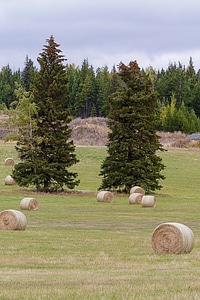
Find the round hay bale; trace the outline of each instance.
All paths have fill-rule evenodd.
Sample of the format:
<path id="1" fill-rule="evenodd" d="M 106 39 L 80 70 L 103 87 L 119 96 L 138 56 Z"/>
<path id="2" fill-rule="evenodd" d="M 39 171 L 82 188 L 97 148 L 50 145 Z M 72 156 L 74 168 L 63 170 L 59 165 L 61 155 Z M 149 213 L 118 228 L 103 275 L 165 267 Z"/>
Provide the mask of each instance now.
<path id="1" fill-rule="evenodd" d="M 34 198 L 33 198 L 26 197 L 22 199 L 20 203 L 20 208 L 23 210 L 38 210 L 39 206 L 38 201 Z"/>
<path id="2" fill-rule="evenodd" d="M 141 201 L 142 207 L 155 207 L 156 205 L 156 200 L 155 196 L 151 195 L 146 195 L 142 197 L 142 203 Z"/>
<path id="3" fill-rule="evenodd" d="M 143 195 L 140 193 L 132 193 L 131 195 L 130 193 L 129 199 L 129 203 L 132 204 L 141 204 Z"/>
<path id="4" fill-rule="evenodd" d="M 26 217 L 21 211 L 15 210 L 9 209 L 11 210 L 5 210 L 1 212 L 0 213 L 0 230 L 25 230 L 27 223 Z"/>
<path id="5" fill-rule="evenodd" d="M 194 244 L 194 235 L 191 229 L 185 225 L 184 225 L 180 223 L 176 223 L 170 222 L 172 223 L 163 223 L 156 227 L 152 235 L 152 247 L 155 253 L 160 254 L 182 254 L 189 253 L 192 251 Z"/>
<path id="6" fill-rule="evenodd" d="M 109 191 L 100 191 L 97 195 L 97 201 L 100 202 L 106 202 L 110 203 L 113 202 L 114 198 L 112 193 Z"/>
<path id="7" fill-rule="evenodd" d="M 138 186 L 135 186 L 130 189 L 130 194 L 135 193 L 139 193 L 143 195 L 145 194 L 145 190 L 142 188 Z"/>
<path id="8" fill-rule="evenodd" d="M 5 179 L 5 185 L 16 185 L 16 181 L 13 179 L 11 175 L 7 175 Z"/>
<path id="9" fill-rule="evenodd" d="M 8 166 L 14 166 L 14 162 L 13 158 L 6 158 L 5 161 L 5 165 Z"/>

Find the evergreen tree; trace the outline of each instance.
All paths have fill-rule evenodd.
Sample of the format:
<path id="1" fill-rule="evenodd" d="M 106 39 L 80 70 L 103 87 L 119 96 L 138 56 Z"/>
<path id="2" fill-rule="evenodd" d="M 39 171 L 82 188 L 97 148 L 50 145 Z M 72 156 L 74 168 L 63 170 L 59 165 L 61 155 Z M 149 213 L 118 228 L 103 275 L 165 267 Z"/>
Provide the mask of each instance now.
<path id="1" fill-rule="evenodd" d="M 102 68 L 98 68 L 96 71 L 96 77 L 97 95 L 97 105 L 96 103 L 97 111 L 97 115 L 106 117 L 106 110 L 107 100 L 111 93 L 111 77 L 109 73 L 108 68 L 107 66 L 106 66 Z"/>
<path id="2" fill-rule="evenodd" d="M 47 41 L 47 45 L 44 46 L 43 51 L 37 59 L 41 69 L 37 72 L 34 80 L 32 92 L 34 97 L 34 101 L 37 107 L 37 112 L 34 116 L 35 127 L 31 130 L 31 136 L 21 136 L 17 142 L 16 148 L 19 153 L 21 162 L 15 165 L 12 175 L 20 186 L 27 186 L 34 185 L 38 191 L 43 191 L 47 192 L 56 191 L 65 185 L 69 188 L 73 188 L 80 182 L 76 178 L 78 174 L 68 170 L 72 165 L 78 162 L 75 153 L 75 147 L 71 139 L 71 131 L 69 127 L 70 118 L 67 110 L 63 109 L 67 99 L 67 77 L 64 62 L 65 60 L 59 48 L 60 45 L 55 42 L 53 35 Z"/>
<path id="3" fill-rule="evenodd" d="M 95 110 L 96 113 L 96 88 L 95 75 L 94 70 L 92 66 L 89 66 L 88 61 L 85 59 L 83 62 L 80 72 L 80 82 L 77 94 L 76 93 L 75 106 L 75 116 L 83 118 L 87 118 L 91 116 L 91 110 L 93 115 Z"/>
<path id="4" fill-rule="evenodd" d="M 122 63 L 119 66 L 119 74 L 123 80 L 123 84 L 120 89 L 109 98 L 110 107 L 109 116 L 109 121 L 108 125 L 111 131 L 107 145 L 108 147 L 108 155 L 103 162 L 101 166 L 101 170 L 100 174 L 103 178 L 100 189 L 111 189 L 128 192 L 132 186 L 138 185 L 143 187 L 147 191 L 151 191 L 162 188 L 158 181 L 165 178 L 161 173 L 164 168 L 161 158 L 155 154 L 156 152 L 163 149 L 156 134 L 155 123 L 157 104 L 157 94 L 153 91 L 151 79 L 146 74 L 141 72 L 136 60 L 127 66 Z"/>
<path id="5" fill-rule="evenodd" d="M 34 74 L 36 71 L 36 69 L 33 64 L 33 61 L 26 56 L 25 66 L 21 74 L 21 79 L 26 90 L 27 91 L 31 90 L 30 89 L 30 85 L 33 83 L 34 79 Z"/>
<path id="6" fill-rule="evenodd" d="M 69 108 L 72 115 L 73 116 L 75 116 L 75 103 L 76 95 L 77 95 L 80 82 L 80 69 L 73 64 L 69 64 L 71 65 L 67 65 L 67 69 L 68 85 L 67 83 L 68 91 L 68 100 L 66 104 L 66 107 Z"/>
<path id="7" fill-rule="evenodd" d="M 192 104 L 192 108 L 194 109 L 195 113 L 199 118 L 200 116 L 200 76 L 198 76 L 198 80 L 194 87 L 193 94 L 194 92 L 194 98 Z"/>

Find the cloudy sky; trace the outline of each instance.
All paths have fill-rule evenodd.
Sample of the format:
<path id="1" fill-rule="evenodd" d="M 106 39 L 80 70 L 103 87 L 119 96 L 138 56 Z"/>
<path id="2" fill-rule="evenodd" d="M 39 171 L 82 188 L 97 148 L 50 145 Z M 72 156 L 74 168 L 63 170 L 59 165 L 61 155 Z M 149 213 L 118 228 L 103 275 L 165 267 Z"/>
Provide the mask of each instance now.
<path id="1" fill-rule="evenodd" d="M 199 35 L 200 23 L 200 0 L 194 0 L 31 0 L 0 0 L 0 68 L 9 64 L 12 70 L 23 69 L 26 55 L 33 60 L 37 67 L 37 58 L 48 38 L 53 35 L 68 62 L 80 66 L 85 58 L 92 64 L 95 69 L 107 65 L 110 69 L 121 61 L 127 64 L 132 60 L 137 60 L 140 67 L 145 68 L 151 66 L 156 69 L 167 68 L 169 63 L 180 62 L 187 66 L 191 56 L 196 70 L 200 69 L 200 39 Z"/>

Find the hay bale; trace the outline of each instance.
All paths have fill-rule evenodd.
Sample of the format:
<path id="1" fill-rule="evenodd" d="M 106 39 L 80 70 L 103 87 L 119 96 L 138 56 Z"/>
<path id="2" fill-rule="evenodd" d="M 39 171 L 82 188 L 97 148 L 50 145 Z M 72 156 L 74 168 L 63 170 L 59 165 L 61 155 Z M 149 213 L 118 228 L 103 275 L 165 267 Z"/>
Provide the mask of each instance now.
<path id="1" fill-rule="evenodd" d="M 13 158 L 6 158 L 5 161 L 5 165 L 8 166 L 14 166 L 14 162 Z"/>
<path id="2" fill-rule="evenodd" d="M 143 195 L 140 193 L 132 193 L 131 195 L 130 193 L 129 199 L 129 203 L 132 204 L 141 204 Z"/>
<path id="3" fill-rule="evenodd" d="M 21 211 L 9 209 L 10 210 L 5 210 L 0 212 L 0 230 L 25 230 L 27 223 L 26 217 Z"/>
<path id="4" fill-rule="evenodd" d="M 135 193 L 139 193 L 143 195 L 145 194 L 145 190 L 142 188 L 138 186 L 135 186 L 130 189 L 130 194 Z"/>
<path id="5" fill-rule="evenodd" d="M 156 200 L 155 196 L 151 195 L 146 195 L 142 197 L 142 203 L 141 201 L 142 207 L 155 207 L 156 205 Z"/>
<path id="6" fill-rule="evenodd" d="M 16 182 L 11 175 L 7 175 L 5 179 L 5 185 L 16 185 Z"/>
<path id="7" fill-rule="evenodd" d="M 185 225 L 184 225 L 180 223 L 176 223 L 170 222 L 172 223 L 163 223 L 156 227 L 152 235 L 152 247 L 155 253 L 160 254 L 182 254 L 189 253 L 192 251 L 194 244 L 194 235 L 191 229 Z"/>
<path id="8" fill-rule="evenodd" d="M 109 191 L 100 191 L 97 195 L 97 201 L 100 202 L 106 202 L 110 203 L 113 202 L 114 198 L 112 193 Z"/>
<path id="9" fill-rule="evenodd" d="M 34 198 L 33 198 L 26 197 L 22 199 L 20 203 L 20 208 L 23 210 L 38 210 L 39 206 L 38 201 Z"/>

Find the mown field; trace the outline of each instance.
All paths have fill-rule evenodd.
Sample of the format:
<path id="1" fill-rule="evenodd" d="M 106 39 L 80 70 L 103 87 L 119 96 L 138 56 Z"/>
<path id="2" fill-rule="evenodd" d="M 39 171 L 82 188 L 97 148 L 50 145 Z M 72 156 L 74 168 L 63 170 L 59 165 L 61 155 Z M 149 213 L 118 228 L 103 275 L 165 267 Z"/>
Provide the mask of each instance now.
<path id="1" fill-rule="evenodd" d="M 96 199 L 97 190 L 102 179 L 98 176 L 101 163 L 106 154 L 106 147 L 77 147 L 77 155 L 81 162 L 73 168 L 79 173 L 81 181 L 76 193 L 50 194 L 38 194 L 33 191 L 13 186 L 6 186 L 4 182 L 6 176 L 10 174 L 12 167 L 3 165 L 6 157 L 13 157 L 17 163 L 17 154 L 14 149 L 14 144 L 5 144 L 1 141 L 0 146 L 0 211 L 7 209 L 19 209 L 20 200 L 24 197 L 36 197 L 39 202 L 39 211 L 23 211 L 27 218 L 27 226 L 25 231 L 0 231 L 1 240 L 0 247 L 0 299 L 30 300 L 49 299 L 101 300 L 162 299 L 178 299 L 183 300 L 200 299 L 200 208 L 200 151 L 172 150 L 162 153 L 163 161 L 166 166 L 165 172 L 166 180 L 162 182 L 164 188 L 156 193 L 157 204 L 155 208 L 143 208 L 139 205 L 128 205 L 128 195 L 115 195 L 113 203 L 99 203 Z M 178 255 L 158 255 L 153 252 L 151 244 L 151 235 L 156 226 L 162 222 L 181 222 L 192 229 L 195 237 L 195 244 L 191 253 Z"/>

